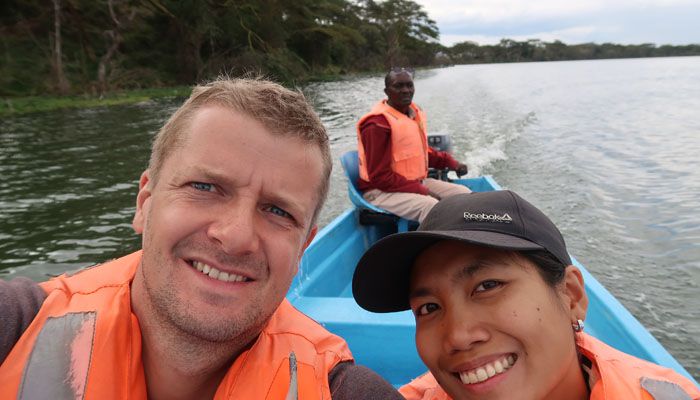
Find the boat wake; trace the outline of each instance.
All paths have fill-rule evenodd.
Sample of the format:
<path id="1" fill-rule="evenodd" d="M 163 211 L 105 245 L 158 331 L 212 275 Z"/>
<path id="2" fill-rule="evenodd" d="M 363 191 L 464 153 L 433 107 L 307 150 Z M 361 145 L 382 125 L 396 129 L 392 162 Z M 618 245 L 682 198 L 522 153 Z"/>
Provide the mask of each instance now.
<path id="1" fill-rule="evenodd" d="M 495 120 L 496 116 L 491 116 L 493 120 L 483 120 L 475 126 L 466 126 L 464 132 L 459 134 L 453 134 L 456 148 L 460 149 L 469 148 L 465 151 L 455 153 L 455 157 L 459 160 L 465 160 L 469 167 L 468 177 L 475 177 L 490 173 L 495 170 L 497 163 L 508 159 L 508 144 L 520 137 L 527 127 L 537 122 L 536 113 L 532 111 L 522 115 L 512 115 L 509 121 L 501 115 L 498 121 Z"/>

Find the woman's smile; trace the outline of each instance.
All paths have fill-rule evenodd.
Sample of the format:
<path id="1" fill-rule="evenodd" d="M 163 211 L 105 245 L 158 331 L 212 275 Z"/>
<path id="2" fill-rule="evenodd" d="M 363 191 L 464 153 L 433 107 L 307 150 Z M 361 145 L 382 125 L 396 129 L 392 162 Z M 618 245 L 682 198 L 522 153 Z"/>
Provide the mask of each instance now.
<path id="1" fill-rule="evenodd" d="M 559 396 L 569 384 L 568 380 L 581 376 L 568 309 L 568 297 L 564 287 L 551 288 L 546 284 L 534 264 L 518 253 L 471 245 L 455 241 L 442 241 L 428 248 L 417 258 L 411 273 L 409 302 L 416 318 L 416 342 L 419 354 L 438 382 L 453 399 L 512 399 L 516 393 L 518 399 L 567 398 Z"/>

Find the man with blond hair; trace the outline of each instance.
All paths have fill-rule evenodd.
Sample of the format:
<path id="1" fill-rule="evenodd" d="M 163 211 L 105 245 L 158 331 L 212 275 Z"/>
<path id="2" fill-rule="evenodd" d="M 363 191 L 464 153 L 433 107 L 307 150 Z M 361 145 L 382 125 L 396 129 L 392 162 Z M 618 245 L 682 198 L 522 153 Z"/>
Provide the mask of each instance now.
<path id="1" fill-rule="evenodd" d="M 195 87 L 189 99 L 173 114 L 155 138 L 149 165 L 140 177 L 133 228 L 142 238 L 142 250 L 70 276 L 65 275 L 37 285 L 26 281 L 0 283 L 1 321 L 5 322 L 0 337 L 0 398 L 171 399 L 324 399 L 401 398 L 391 385 L 369 370 L 355 365 L 346 343 L 291 306 L 285 297 L 304 251 L 317 232 L 316 219 L 326 197 L 332 165 L 326 130 L 302 94 L 261 79 L 221 79 Z"/>

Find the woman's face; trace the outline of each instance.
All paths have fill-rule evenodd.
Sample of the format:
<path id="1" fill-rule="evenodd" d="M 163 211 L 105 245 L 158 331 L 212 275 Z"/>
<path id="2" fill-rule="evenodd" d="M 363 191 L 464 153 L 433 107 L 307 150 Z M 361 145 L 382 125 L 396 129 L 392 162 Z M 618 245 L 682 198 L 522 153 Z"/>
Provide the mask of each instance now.
<path id="1" fill-rule="evenodd" d="M 584 317 L 586 300 L 580 271 L 572 266 L 567 268 L 564 281 L 555 288 L 548 287 L 533 264 L 520 254 L 451 241 L 443 241 L 427 249 L 416 261 L 411 275 L 410 304 L 416 319 L 416 341 L 419 354 L 439 383 L 453 399 L 571 399 L 582 398 L 586 391 L 576 351 L 571 322 Z"/>

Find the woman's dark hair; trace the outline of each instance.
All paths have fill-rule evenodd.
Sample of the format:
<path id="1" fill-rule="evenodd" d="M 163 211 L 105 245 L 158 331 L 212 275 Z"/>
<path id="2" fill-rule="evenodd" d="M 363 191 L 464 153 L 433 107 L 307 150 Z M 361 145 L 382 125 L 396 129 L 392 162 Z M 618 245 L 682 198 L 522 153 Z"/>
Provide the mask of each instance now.
<path id="1" fill-rule="evenodd" d="M 520 253 L 537 266 L 538 271 L 543 279 L 550 287 L 554 287 L 562 281 L 565 275 L 565 270 L 567 266 L 563 264 L 547 251 L 525 251 Z"/>

